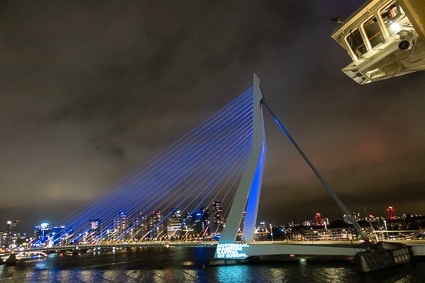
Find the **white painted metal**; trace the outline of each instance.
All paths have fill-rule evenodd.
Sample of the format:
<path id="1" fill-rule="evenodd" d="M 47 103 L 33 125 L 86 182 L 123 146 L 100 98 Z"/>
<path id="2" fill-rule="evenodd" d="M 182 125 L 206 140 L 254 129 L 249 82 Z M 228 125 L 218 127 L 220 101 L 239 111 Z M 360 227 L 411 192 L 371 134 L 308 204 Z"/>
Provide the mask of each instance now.
<path id="1" fill-rule="evenodd" d="M 262 108 L 262 103 L 263 96 L 260 87 L 260 80 L 254 73 L 254 92 L 253 115 L 253 147 L 246 167 L 244 171 L 229 212 L 223 232 L 219 242 L 222 244 L 234 243 L 248 202 L 244 224 L 243 234 L 244 240 L 249 241 L 253 240 L 258 208 L 258 203 L 260 195 L 263 166 L 265 155 L 265 147 L 264 128 Z"/>
<path id="2" fill-rule="evenodd" d="M 363 84 L 425 70 L 425 31 L 424 24 L 425 6 L 423 0 L 370 0 L 344 21 L 339 24 L 332 34 L 332 38 L 344 48 L 352 59 L 352 63 L 343 68 L 343 72 L 359 84 Z"/>

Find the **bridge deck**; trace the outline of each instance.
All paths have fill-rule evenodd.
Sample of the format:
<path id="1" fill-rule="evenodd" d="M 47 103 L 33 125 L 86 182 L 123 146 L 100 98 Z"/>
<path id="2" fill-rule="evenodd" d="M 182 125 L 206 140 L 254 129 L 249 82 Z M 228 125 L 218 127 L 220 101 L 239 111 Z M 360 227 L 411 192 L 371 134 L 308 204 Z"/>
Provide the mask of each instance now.
<path id="1" fill-rule="evenodd" d="M 374 246 L 370 244 L 364 244 L 357 242 L 352 242 L 348 241 L 344 242 L 325 241 L 308 242 L 305 241 L 301 242 L 255 242 L 218 244 L 215 256 L 215 259 L 219 261 L 226 261 L 230 260 L 241 261 L 251 258 L 265 256 L 289 255 L 294 256 L 306 256 L 321 257 L 325 256 L 342 257 L 350 258 L 374 248 Z M 425 256 L 425 241 L 405 241 L 408 246 L 412 247 L 413 255 L 416 256 Z"/>
<path id="2" fill-rule="evenodd" d="M 356 241 L 268 241 L 258 241 L 254 242 L 248 242 L 240 249 L 248 256 L 275 255 L 318 255 L 353 256 L 359 252 L 366 251 L 366 246 Z M 166 246 L 173 247 L 206 247 L 217 248 L 218 241 L 207 241 L 205 242 L 155 242 L 110 244 L 92 245 L 80 245 L 58 246 L 46 248 L 39 248 L 29 249 L 26 251 L 33 251 L 54 252 L 79 249 L 86 250 L 96 248 L 126 248 L 149 247 L 162 247 Z M 415 256 L 425 256 L 425 240 L 410 240 L 408 241 L 396 241 L 412 247 L 413 252 Z M 239 242 L 234 245 L 242 245 Z"/>

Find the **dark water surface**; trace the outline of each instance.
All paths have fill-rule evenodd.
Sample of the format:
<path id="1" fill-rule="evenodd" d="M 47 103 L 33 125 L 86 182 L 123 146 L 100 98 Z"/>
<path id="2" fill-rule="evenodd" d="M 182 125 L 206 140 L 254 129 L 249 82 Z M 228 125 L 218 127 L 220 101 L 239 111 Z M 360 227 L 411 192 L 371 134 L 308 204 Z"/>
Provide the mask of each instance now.
<path id="1" fill-rule="evenodd" d="M 145 247 L 94 254 L 82 254 L 76 255 L 52 254 L 46 259 L 19 262 L 13 266 L 0 265 L 0 282 L 187 282 L 320 282 L 395 282 L 399 283 L 414 282 L 425 282 L 425 261 L 420 261 L 377 272 L 365 274 L 359 273 L 355 264 L 344 261 L 316 261 L 301 259 L 291 261 L 273 260 L 262 260 L 246 265 L 224 266 L 210 266 L 209 261 L 214 253 L 214 249 L 205 247 L 192 248 L 184 247 Z"/>

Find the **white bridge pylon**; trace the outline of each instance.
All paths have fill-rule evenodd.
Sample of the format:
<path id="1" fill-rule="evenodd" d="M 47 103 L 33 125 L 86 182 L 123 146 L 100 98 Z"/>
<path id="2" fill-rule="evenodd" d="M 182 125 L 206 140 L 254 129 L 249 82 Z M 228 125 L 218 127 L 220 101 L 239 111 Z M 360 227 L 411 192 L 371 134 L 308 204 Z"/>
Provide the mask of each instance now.
<path id="1" fill-rule="evenodd" d="M 234 243 L 246 208 L 246 213 L 244 221 L 242 238 L 247 241 L 252 241 L 254 238 L 254 233 L 257 215 L 261 186 L 266 148 L 265 141 L 262 107 L 263 96 L 260 87 L 260 80 L 254 73 L 253 124 L 253 141 L 252 148 L 247 165 L 244 170 L 242 177 L 234 197 L 229 214 L 227 218 L 225 227 L 220 238 L 220 243 Z"/>
<path id="2" fill-rule="evenodd" d="M 283 255 L 287 254 L 312 255 L 353 256 L 360 252 L 365 251 L 364 247 L 348 245 L 341 246 L 329 245 L 308 245 L 292 244 L 273 242 L 254 242 L 254 234 L 259 202 L 266 150 L 266 146 L 263 115 L 263 95 L 261 90 L 259 78 L 254 73 L 253 80 L 253 88 L 254 92 L 253 107 L 253 140 L 252 149 L 234 198 L 222 235 L 217 246 L 214 258 L 218 261 L 223 260 L 227 262 L 246 260 L 247 258 L 265 255 Z M 243 228 L 241 241 L 236 242 L 236 237 L 242 224 Z"/>
<path id="3" fill-rule="evenodd" d="M 254 94 L 253 101 L 253 140 L 251 152 L 249 158 L 233 200 L 227 220 L 215 253 L 215 259 L 220 259 L 243 260 L 249 257 L 250 249 L 249 245 L 244 243 L 235 243 L 236 238 L 243 219 L 244 221 L 243 226 L 242 239 L 247 242 L 253 242 L 258 209 L 266 148 L 262 105 L 263 95 L 260 86 L 260 80 L 254 73 L 253 78 L 253 90 Z M 245 211 L 245 219 L 242 218 Z"/>

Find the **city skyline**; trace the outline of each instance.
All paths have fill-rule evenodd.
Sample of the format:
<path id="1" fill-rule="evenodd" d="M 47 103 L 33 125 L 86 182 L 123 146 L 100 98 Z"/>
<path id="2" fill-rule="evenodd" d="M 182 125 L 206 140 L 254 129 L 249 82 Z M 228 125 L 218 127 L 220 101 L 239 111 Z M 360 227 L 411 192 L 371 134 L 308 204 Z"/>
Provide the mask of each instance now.
<path id="1" fill-rule="evenodd" d="M 169 216 L 164 218 L 160 208 L 154 210 L 150 213 L 144 214 L 140 212 L 130 216 L 123 211 L 115 215 L 113 219 L 89 218 L 85 219 L 84 225 L 91 228 L 88 230 L 107 229 L 120 229 L 122 233 L 134 223 L 139 224 L 144 223 L 146 227 L 143 232 L 149 232 L 147 237 L 153 232 L 149 230 L 159 222 L 163 230 L 168 228 L 166 227 L 176 221 L 183 224 L 191 219 L 204 218 L 208 221 L 208 234 L 213 235 L 221 232 L 227 219 L 223 217 L 223 207 L 220 200 L 216 200 L 206 206 L 202 206 L 193 210 L 182 211 L 178 208 L 174 208 L 170 213 L 164 213 Z M 317 212 L 309 218 L 303 219 L 299 219 L 295 223 L 295 219 L 286 223 L 281 222 L 277 219 L 273 219 L 266 223 L 282 227 L 294 225 L 315 226 L 330 225 L 333 221 L 338 222 L 343 221 L 350 224 L 350 220 L 342 213 L 340 217 L 329 220 L 328 215 L 322 215 L 321 212 Z M 21 234 L 31 238 L 32 234 L 42 227 L 50 227 L 63 233 L 67 232 L 69 228 L 61 223 L 33 223 L 31 231 L 23 231 L 19 224 L 26 220 L 12 219 L 14 220 L 7 220 L 5 224 L 6 229 L 0 228 L 0 232 L 14 231 L 15 234 Z M 385 210 L 385 214 L 380 215 L 364 214 L 357 210 L 353 210 L 351 213 L 354 219 L 358 220 L 375 221 L 378 219 L 386 219 L 390 221 L 396 221 L 402 219 L 415 217 L 424 218 L 423 214 L 415 212 L 407 214 L 405 213 L 396 214 L 394 206 L 388 206 Z M 263 225 L 266 225 L 264 219 L 257 219 L 256 226 L 257 228 Z M 116 228 L 124 224 L 127 227 Z M 154 224 L 146 225 L 146 224 L 153 221 Z M 27 223 L 24 227 L 28 227 Z M 151 220 L 154 218 L 158 220 Z"/>
<path id="2" fill-rule="evenodd" d="M 330 19 L 338 15 L 343 19 L 356 10 L 364 1 L 348 1 L 343 4 L 328 0 L 320 4 L 295 1 L 276 2 L 246 1 L 225 3 L 182 5 L 172 2 L 159 4 L 141 3 L 122 4 L 111 2 L 100 4 L 68 3 L 22 3 L 6 2 L 1 4 L 0 32 L 4 38 L 0 60 L 1 78 L 0 126 L 2 130 L 0 183 L 2 196 L 0 200 L 0 222 L 18 219 L 29 229 L 38 223 L 60 224 L 61 220 L 95 199 L 123 177 L 170 145 L 251 86 L 253 71 L 259 76 L 267 102 L 350 211 L 355 210 L 381 216 L 388 205 L 394 206 L 397 213 L 420 213 L 425 195 L 425 131 L 425 99 L 422 88 L 425 73 L 417 73 L 360 87 L 340 71 L 351 59 L 330 37 L 335 25 Z M 289 221 L 293 219 L 305 219 L 319 211 L 333 220 L 342 214 L 323 187 L 276 126 L 269 115 L 265 113 L 267 151 L 258 219 Z"/>

